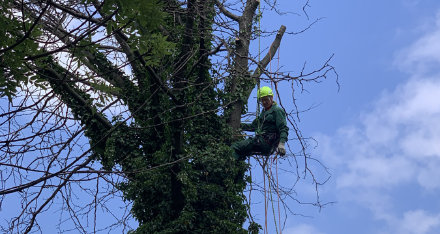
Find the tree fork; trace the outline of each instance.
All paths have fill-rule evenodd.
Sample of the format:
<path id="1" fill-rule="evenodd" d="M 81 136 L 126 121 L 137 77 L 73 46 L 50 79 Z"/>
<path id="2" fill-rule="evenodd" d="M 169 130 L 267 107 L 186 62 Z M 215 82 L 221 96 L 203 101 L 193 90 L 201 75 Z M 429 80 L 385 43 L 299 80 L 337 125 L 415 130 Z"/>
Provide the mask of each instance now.
<path id="1" fill-rule="evenodd" d="M 267 66 L 275 55 L 280 45 L 283 36 L 286 30 L 286 26 L 282 25 L 279 29 L 275 38 L 270 47 L 268 52 L 261 61 L 257 64 L 257 68 L 251 76 L 251 78 L 247 81 L 251 83 L 245 86 L 249 88 L 244 89 L 243 93 L 244 98 L 238 100 L 232 104 L 232 111 L 229 118 L 228 122 L 233 129 L 235 130 L 239 129 L 241 121 L 241 113 L 243 109 L 245 103 L 248 99 L 258 80 Z"/>
<path id="2" fill-rule="evenodd" d="M 236 16 L 226 10 L 222 4 L 218 1 L 216 3 L 223 14 L 238 22 L 239 26 L 239 31 L 238 38 L 236 38 L 236 47 L 234 53 L 234 62 L 233 73 L 230 82 L 227 86 L 227 90 L 236 95 L 235 100 L 227 109 L 227 123 L 231 126 L 233 130 L 238 130 L 241 122 L 241 116 L 244 106 L 256 84 L 258 78 L 261 76 L 262 72 L 273 58 L 280 44 L 286 29 L 284 25 L 281 26 L 276 36 L 269 49 L 268 53 L 259 64 L 255 72 L 251 76 L 248 66 L 248 58 L 251 34 L 252 32 L 252 21 L 260 1 L 258 0 L 248 0 L 246 4 L 245 9 L 242 16 Z"/>

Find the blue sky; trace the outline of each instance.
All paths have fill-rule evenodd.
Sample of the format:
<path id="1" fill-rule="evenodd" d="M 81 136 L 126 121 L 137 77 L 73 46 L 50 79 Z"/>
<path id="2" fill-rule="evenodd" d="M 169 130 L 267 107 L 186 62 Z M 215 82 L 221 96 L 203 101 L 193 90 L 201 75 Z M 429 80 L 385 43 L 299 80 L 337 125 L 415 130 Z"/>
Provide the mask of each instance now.
<path id="1" fill-rule="evenodd" d="M 440 112 L 440 0 L 310 0 L 307 10 L 310 17 L 308 22 L 301 8 L 305 1 L 279 0 L 282 10 L 299 13 L 280 16 L 267 14 L 262 18 L 262 27 L 266 29 L 278 29 L 281 24 L 286 24 L 288 31 L 299 31 L 316 18 L 325 17 L 303 34 L 284 37 L 281 46 L 281 65 L 287 70 L 299 70 L 306 60 L 310 68 L 317 67 L 334 53 L 335 57 L 331 62 L 336 68 L 339 75 L 340 92 L 333 76 L 323 83 L 306 85 L 307 91 L 297 97 L 301 109 L 317 104 L 316 108 L 302 114 L 300 125 L 304 135 L 313 137 L 320 143 L 312 151 L 313 155 L 326 165 L 330 170 L 332 177 L 320 190 L 321 200 L 337 202 L 319 211 L 316 207 L 298 204 L 293 202 L 289 204 L 293 211 L 308 217 L 288 215 L 283 234 L 434 234 L 440 232 L 440 201 L 438 197 L 440 190 Z M 304 201 L 314 201 L 315 192 L 309 180 L 301 180 L 296 191 Z M 257 221 L 263 222 L 261 203 L 253 207 Z M 292 177 L 279 178 L 283 184 L 292 183 Z M 275 233 L 273 226 L 271 218 L 269 222 L 270 233 Z M 3 212 L 7 212 L 7 206 L 15 203 L 4 203 Z M 284 92 L 282 97 L 287 99 L 291 96 Z"/>
<path id="2" fill-rule="evenodd" d="M 312 66 L 322 63 L 331 54 L 336 53 L 332 63 L 337 69 L 341 86 L 340 92 L 332 77 L 320 84 L 311 84 L 306 87 L 309 92 L 300 95 L 298 101 L 302 107 L 319 104 L 317 108 L 303 114 L 300 125 L 305 135 L 314 137 L 320 144 L 311 152 L 331 169 L 332 179 L 321 188 L 321 200 L 337 202 L 320 211 L 316 208 L 291 204 L 295 211 L 311 217 L 288 216 L 283 234 L 334 234 L 367 233 L 432 234 L 440 232 L 440 201 L 438 197 L 440 188 L 440 0 L 390 0 L 386 1 L 342 0 L 323 1 L 311 0 L 308 12 L 311 20 L 321 17 L 326 17 L 303 34 L 283 38 L 281 50 L 281 62 L 288 70 L 300 66 L 305 60 Z M 281 23 L 286 24 L 288 30 L 297 31 L 307 22 L 296 1 L 283 1 L 281 9 L 290 9 L 303 15 L 268 16 L 262 19 L 265 28 L 278 28 Z M 303 194 L 313 195 L 305 183 Z"/>

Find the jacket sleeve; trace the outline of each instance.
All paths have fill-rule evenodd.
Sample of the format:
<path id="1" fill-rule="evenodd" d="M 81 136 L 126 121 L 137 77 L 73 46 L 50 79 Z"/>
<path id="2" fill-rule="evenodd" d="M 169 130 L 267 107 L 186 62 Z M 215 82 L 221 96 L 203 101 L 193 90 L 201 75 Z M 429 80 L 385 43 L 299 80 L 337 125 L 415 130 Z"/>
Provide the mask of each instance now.
<path id="1" fill-rule="evenodd" d="M 258 118 L 257 118 L 253 120 L 251 124 L 243 123 L 240 124 L 241 129 L 244 131 L 252 131 L 252 132 L 256 131 L 258 122 Z"/>
<path id="2" fill-rule="evenodd" d="M 284 143 L 285 142 L 288 140 L 288 133 L 289 129 L 287 125 L 286 116 L 285 111 L 281 108 L 279 108 L 276 112 L 276 126 L 277 130 L 280 135 L 280 142 Z"/>

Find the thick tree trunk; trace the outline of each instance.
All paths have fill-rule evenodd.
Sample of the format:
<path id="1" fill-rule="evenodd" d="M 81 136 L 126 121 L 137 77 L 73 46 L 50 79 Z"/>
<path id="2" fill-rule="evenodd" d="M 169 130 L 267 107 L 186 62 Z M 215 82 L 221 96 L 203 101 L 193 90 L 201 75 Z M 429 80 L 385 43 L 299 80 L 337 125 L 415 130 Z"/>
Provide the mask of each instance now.
<path id="1" fill-rule="evenodd" d="M 248 60 L 250 40 L 252 33 L 252 23 L 255 12 L 260 2 L 259 0 L 248 0 L 242 16 L 238 18 L 239 30 L 238 38 L 236 38 L 236 44 L 234 56 L 234 65 L 230 85 L 227 90 L 236 96 L 234 96 L 235 101 L 231 105 L 229 109 L 228 124 L 234 129 L 238 129 L 240 126 L 240 119 L 244 104 L 247 100 L 241 94 L 244 88 L 250 84 L 249 82 L 254 83 L 251 78 L 248 67 Z"/>
<path id="2" fill-rule="evenodd" d="M 269 49 L 268 53 L 258 65 L 258 67 L 255 72 L 251 75 L 248 68 L 250 39 L 252 32 L 252 25 L 257 7 L 260 2 L 259 0 L 248 0 L 242 16 L 238 17 L 228 12 L 218 3 L 217 3 L 223 12 L 231 18 L 237 20 L 239 24 L 239 31 L 238 38 L 236 38 L 236 44 L 234 56 L 234 65 L 230 83 L 227 88 L 233 95 L 234 100 L 228 109 L 228 115 L 227 122 L 234 130 L 238 130 L 240 128 L 241 116 L 244 107 L 252 91 L 257 83 L 257 79 L 261 76 L 262 72 L 272 59 L 274 56 L 280 44 L 282 38 L 286 29 L 284 25 L 280 27 L 275 39 Z"/>
<path id="3" fill-rule="evenodd" d="M 197 3 L 196 0 L 189 0 L 188 3 L 187 13 L 185 29 L 185 34 L 182 41 L 182 47 L 180 56 L 178 57 L 179 61 L 175 67 L 178 71 L 173 78 L 172 82 L 174 83 L 175 96 L 180 104 L 176 107 L 174 116 L 176 118 L 171 125 L 172 134 L 171 145 L 172 143 L 171 158 L 173 162 L 179 160 L 183 153 L 184 119 L 187 107 L 184 105 L 185 101 L 185 85 L 187 85 L 187 63 L 188 59 L 191 55 L 194 32 L 193 34 L 195 8 Z M 171 169 L 171 196 L 173 213 L 176 219 L 178 217 L 185 204 L 182 190 L 183 186 L 182 182 L 177 178 L 181 170 L 181 163 L 174 163 Z"/>
<path id="4" fill-rule="evenodd" d="M 241 84 L 240 88 L 241 92 L 240 97 L 237 101 L 232 104 L 230 115 L 228 121 L 229 125 L 235 130 L 239 129 L 241 120 L 241 114 L 243 110 L 245 102 L 247 101 L 259 78 L 261 76 L 262 72 L 273 58 L 280 45 L 281 41 L 286 29 L 286 28 L 283 24 L 279 30 L 277 34 L 275 39 L 269 49 L 269 51 L 264 58 L 260 62 L 255 72 L 251 75 L 249 75 L 249 72 L 242 70 L 243 66 L 247 65 L 247 60 L 237 59 L 237 63 L 242 65 L 236 66 L 239 72 L 238 73 L 244 75 L 239 77 L 243 83 L 235 84 L 234 91 L 236 91 L 236 87 Z"/>

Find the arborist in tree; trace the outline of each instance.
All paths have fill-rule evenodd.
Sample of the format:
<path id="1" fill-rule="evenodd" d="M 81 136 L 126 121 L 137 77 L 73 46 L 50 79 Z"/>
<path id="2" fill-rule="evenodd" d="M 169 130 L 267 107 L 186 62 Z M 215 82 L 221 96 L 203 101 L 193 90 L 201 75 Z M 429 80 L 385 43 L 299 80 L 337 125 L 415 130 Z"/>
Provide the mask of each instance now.
<path id="1" fill-rule="evenodd" d="M 245 131 L 252 131 L 256 133 L 254 137 L 251 137 L 244 140 L 233 143 L 232 146 L 235 158 L 239 160 L 244 160 L 248 156 L 255 154 L 269 155 L 276 149 L 278 153 L 282 156 L 286 154 L 285 143 L 288 138 L 288 131 L 289 129 L 287 125 L 285 111 L 273 101 L 273 92 L 268 86 L 263 86 L 257 92 L 257 97 L 259 102 L 261 102 L 264 108 L 259 116 L 250 124 L 242 123 L 240 128 Z"/>

